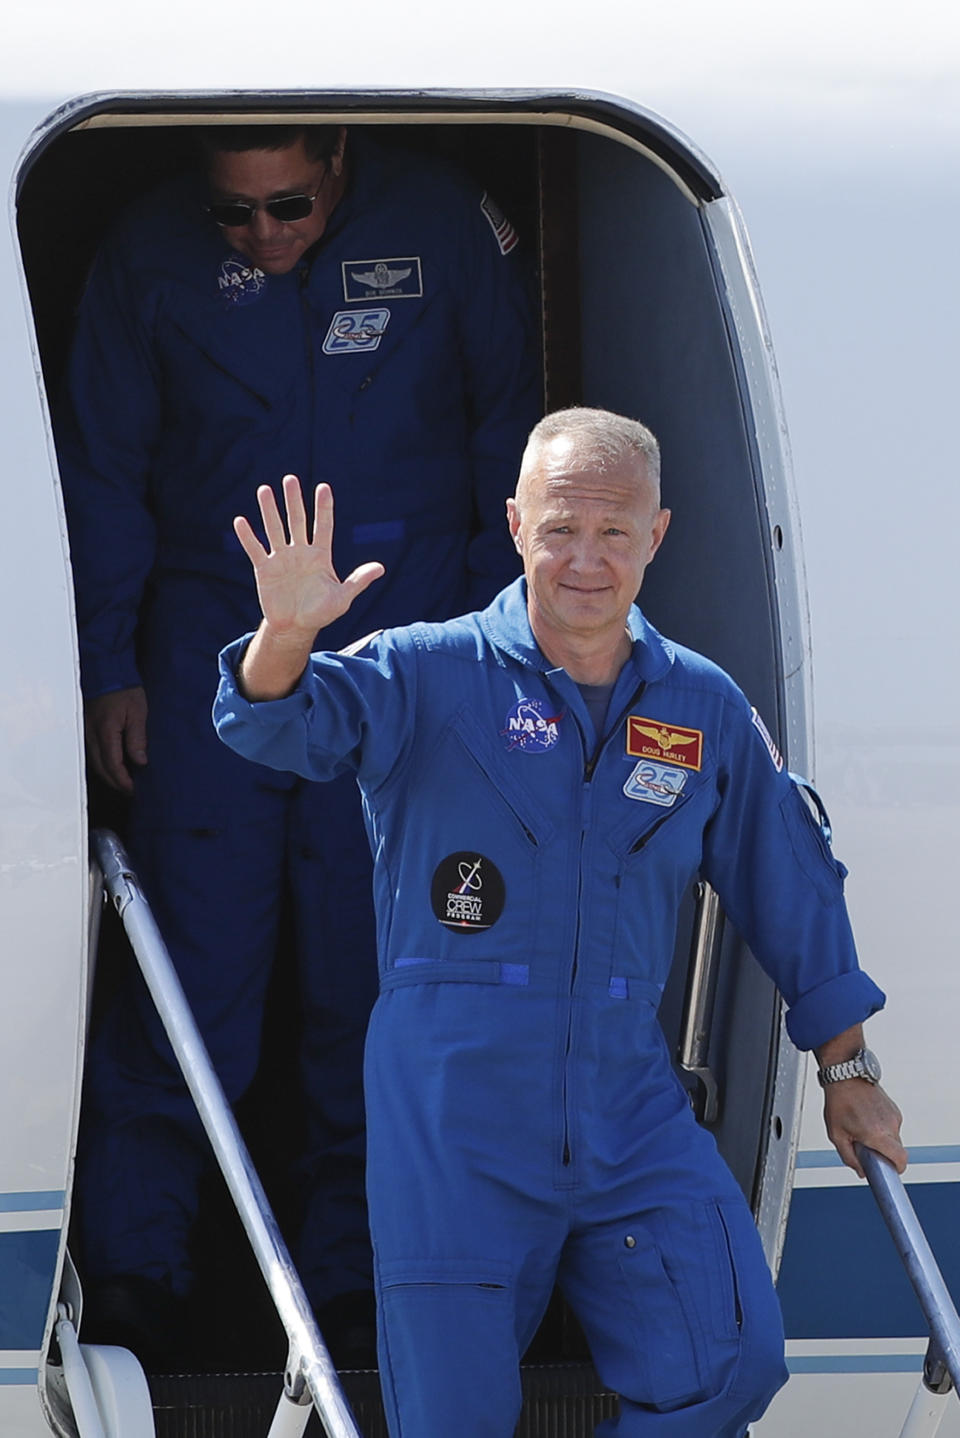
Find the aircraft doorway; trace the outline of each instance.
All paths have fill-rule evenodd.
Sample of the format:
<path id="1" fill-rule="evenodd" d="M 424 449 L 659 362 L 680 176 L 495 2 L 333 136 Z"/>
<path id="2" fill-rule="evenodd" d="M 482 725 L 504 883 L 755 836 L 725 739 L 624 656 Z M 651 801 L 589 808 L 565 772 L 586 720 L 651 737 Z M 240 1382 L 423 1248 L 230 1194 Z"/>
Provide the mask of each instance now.
<path id="1" fill-rule="evenodd" d="M 731 281 L 731 252 L 722 255 L 712 214 L 727 203 L 709 165 L 653 118 L 600 101 L 532 97 L 283 97 L 248 96 L 238 100 L 163 97 L 93 101 L 50 130 L 22 176 L 18 200 L 19 233 L 48 395 L 55 404 L 86 273 L 103 235 L 128 202 L 195 162 L 194 126 L 227 121 L 338 122 L 372 129 L 385 144 L 412 147 L 453 160 L 470 172 L 510 215 L 534 264 L 541 328 L 545 409 L 583 402 L 642 418 L 657 434 L 663 450 L 664 499 L 674 516 L 667 544 L 645 582 L 643 607 L 660 631 L 705 653 L 729 670 L 746 691 L 796 768 L 805 763 L 802 639 L 796 557 L 791 547 L 788 511 L 764 444 L 778 416 L 759 410 L 761 392 L 748 371 L 757 360 L 733 311 L 735 281 L 750 287 L 749 263 Z M 767 1205 L 768 1251 L 774 1258 L 787 1161 L 794 1098 L 781 1063 L 782 1093 L 774 1087 L 780 1061 L 779 1008 L 772 987 L 729 926 L 723 942 L 707 1058 L 721 1095 L 713 1132 L 756 1212 Z M 275 993 L 264 1069 L 245 1105 L 254 1132 L 259 1124 L 268 1168 L 282 1159 L 290 1134 L 276 1132 L 276 1112 L 289 1113 L 290 1047 L 281 994 Z M 681 920 L 674 971 L 662 1008 L 665 1029 L 674 1044 L 681 1022 L 693 917 L 691 900 Z"/>

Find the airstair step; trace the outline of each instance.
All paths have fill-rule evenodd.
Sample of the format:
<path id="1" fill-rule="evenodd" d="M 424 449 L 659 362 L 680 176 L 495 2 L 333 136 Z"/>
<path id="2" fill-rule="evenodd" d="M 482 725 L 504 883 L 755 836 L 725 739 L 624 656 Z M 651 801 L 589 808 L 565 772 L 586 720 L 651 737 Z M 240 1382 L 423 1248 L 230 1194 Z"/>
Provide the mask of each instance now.
<path id="1" fill-rule="evenodd" d="M 157 1438 L 265 1438 L 282 1389 L 282 1375 L 270 1373 L 242 1374 L 154 1375 L 149 1380 L 153 1402 Z M 516 1438 L 591 1438 L 597 1422 L 616 1413 L 616 1397 L 604 1390 L 590 1364 L 563 1364 L 524 1367 L 523 1374 L 524 1408 Z M 340 1376 L 363 1438 L 387 1438 L 376 1371 L 354 1371 Z M 307 1438 L 322 1438 L 322 1428 L 314 1414 L 307 1429 Z"/>

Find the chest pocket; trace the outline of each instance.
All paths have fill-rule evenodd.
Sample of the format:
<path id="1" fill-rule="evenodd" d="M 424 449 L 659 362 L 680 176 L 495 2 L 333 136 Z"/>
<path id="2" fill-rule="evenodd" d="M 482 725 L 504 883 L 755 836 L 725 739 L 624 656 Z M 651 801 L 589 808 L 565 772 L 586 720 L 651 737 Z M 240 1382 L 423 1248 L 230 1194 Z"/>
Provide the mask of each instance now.
<path id="1" fill-rule="evenodd" d="M 415 924 L 409 925 L 407 908 L 400 906 L 397 924 L 388 938 L 394 965 L 404 971 L 408 981 L 418 981 L 423 964 L 431 961 L 468 963 L 474 967 L 458 976 L 475 982 L 484 965 L 530 966 L 536 946 L 546 889 L 542 879 L 548 861 L 545 842 L 551 831 L 531 795 L 504 773 L 501 760 L 470 712 L 461 708 L 440 731 L 426 763 L 419 765 L 414 800 L 406 821 L 417 837 L 415 845 L 403 845 L 404 861 L 412 865 L 409 874 L 401 867 L 394 881 L 399 892 L 420 896 L 415 902 Z M 491 884 L 500 888 L 498 913 L 488 927 L 446 925 L 436 908 L 444 893 L 444 882 L 457 872 L 469 883 L 472 863 L 477 864 L 481 881 L 475 892 L 489 893 Z"/>
<path id="2" fill-rule="evenodd" d="M 278 346 L 274 332 L 278 316 L 267 312 L 268 300 L 255 315 L 254 307 L 226 310 L 214 304 L 189 310 L 185 304 L 171 304 L 157 338 L 167 369 L 168 402 L 179 396 L 189 396 L 204 412 L 214 414 L 269 413 L 286 407 L 291 387 L 304 382 L 305 357 L 288 322 L 285 344 Z"/>
<path id="3" fill-rule="evenodd" d="M 515 762 L 511 764 L 506 750 L 497 747 L 469 709 L 464 707 L 452 718 L 446 736 L 458 752 L 459 761 L 480 785 L 480 790 L 507 827 L 524 845 L 538 851 L 553 837 L 554 828 L 532 790 L 525 784 L 517 769 L 524 756 L 532 764 L 550 764 L 550 755 L 513 756 Z"/>
<path id="4" fill-rule="evenodd" d="M 435 359 L 437 354 L 446 352 L 443 341 L 436 336 L 435 295 L 380 300 L 375 296 L 365 303 L 346 303 L 325 288 L 309 295 L 316 361 L 324 382 L 354 397 L 355 402 L 373 390 L 372 399 L 376 399 L 381 371 L 390 366 L 392 382 L 406 389 L 415 375 L 429 376 L 433 384 L 441 383 Z M 399 356 L 404 367 L 398 377 L 394 365 Z"/>
<path id="5" fill-rule="evenodd" d="M 628 872 L 643 863 L 646 856 L 664 845 L 672 846 L 681 862 L 699 866 L 703 829 L 716 803 L 712 766 L 697 771 L 639 759 L 632 770 L 624 764 L 624 780 L 621 791 L 624 812 L 607 834 L 607 842 L 618 860 L 621 872 Z"/>

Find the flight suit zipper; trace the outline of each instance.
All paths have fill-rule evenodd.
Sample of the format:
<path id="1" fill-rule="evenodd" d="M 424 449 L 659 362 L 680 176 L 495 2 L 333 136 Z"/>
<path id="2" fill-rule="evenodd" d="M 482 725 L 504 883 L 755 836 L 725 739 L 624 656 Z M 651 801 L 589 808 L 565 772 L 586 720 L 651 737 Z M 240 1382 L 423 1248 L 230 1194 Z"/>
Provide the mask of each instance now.
<path id="1" fill-rule="evenodd" d="M 310 486 L 314 487 L 318 482 L 316 467 L 317 446 L 316 441 L 316 397 L 315 352 L 313 336 L 312 314 L 307 295 L 311 272 L 311 264 L 305 260 L 299 267 L 299 297 L 304 334 L 305 361 L 308 391 L 308 414 Z"/>
<path id="2" fill-rule="evenodd" d="M 626 706 L 618 716 L 615 722 L 598 741 L 592 755 L 587 754 L 586 738 L 582 726 L 576 720 L 584 755 L 581 801 L 581 823 L 578 862 L 577 917 L 569 984 L 567 1010 L 567 1024 L 564 1049 L 562 1089 L 563 1135 L 561 1162 L 565 1169 L 572 1163 L 569 1105 L 569 1066 L 572 1047 L 573 1012 L 573 994 L 578 971 L 583 887 L 583 855 L 586 833 L 583 817 L 589 801 L 590 786 L 598 763 L 607 744 L 618 731 L 623 720 L 640 700 L 646 688 L 645 680 L 631 696 Z"/>

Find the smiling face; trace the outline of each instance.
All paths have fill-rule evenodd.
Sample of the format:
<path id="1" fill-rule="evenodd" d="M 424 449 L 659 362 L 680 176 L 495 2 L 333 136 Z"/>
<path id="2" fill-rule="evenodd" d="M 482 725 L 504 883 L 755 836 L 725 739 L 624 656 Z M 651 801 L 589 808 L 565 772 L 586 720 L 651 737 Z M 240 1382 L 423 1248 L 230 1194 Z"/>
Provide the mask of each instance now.
<path id="1" fill-rule="evenodd" d="M 576 670 L 578 658 L 594 656 L 601 667 L 607 660 L 615 673 L 630 652 L 624 624 L 648 565 L 659 547 L 669 523 L 670 511 L 660 508 L 656 486 L 649 480 L 645 458 L 633 452 L 599 464 L 587 441 L 560 434 L 525 457 L 515 499 L 508 501 L 508 519 L 516 547 L 522 558 L 528 591 L 528 612 L 536 641 L 551 661 Z"/>
<path id="2" fill-rule="evenodd" d="M 310 159 L 301 137 L 285 148 L 216 152 L 209 163 L 208 180 L 213 201 L 241 201 L 258 206 L 248 225 L 221 227 L 226 243 L 267 274 L 283 274 L 292 270 L 306 250 L 322 237 L 332 212 L 343 193 L 345 182 L 343 163 L 343 131 L 336 151 L 329 161 Z M 292 195 L 315 196 L 310 213 L 302 220 L 284 222 L 271 216 L 263 206 L 266 202 Z"/>

